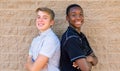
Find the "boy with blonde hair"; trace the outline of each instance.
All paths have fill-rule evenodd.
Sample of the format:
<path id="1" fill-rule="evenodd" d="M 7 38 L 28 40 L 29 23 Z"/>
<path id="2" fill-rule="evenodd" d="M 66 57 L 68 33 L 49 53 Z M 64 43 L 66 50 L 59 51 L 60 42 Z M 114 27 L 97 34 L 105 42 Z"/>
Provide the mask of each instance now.
<path id="1" fill-rule="evenodd" d="M 54 19 L 55 15 L 53 11 L 51 9 L 47 8 L 38 8 L 36 11 L 37 15 L 36 22 L 36 26 L 39 31 L 39 35 L 33 39 L 33 42 L 32 40 L 31 46 L 29 50 L 29 54 L 26 65 L 26 69 L 29 71 L 59 71 L 59 66 L 60 50 L 60 42 L 58 38 L 52 30 L 51 27 L 54 23 Z"/>

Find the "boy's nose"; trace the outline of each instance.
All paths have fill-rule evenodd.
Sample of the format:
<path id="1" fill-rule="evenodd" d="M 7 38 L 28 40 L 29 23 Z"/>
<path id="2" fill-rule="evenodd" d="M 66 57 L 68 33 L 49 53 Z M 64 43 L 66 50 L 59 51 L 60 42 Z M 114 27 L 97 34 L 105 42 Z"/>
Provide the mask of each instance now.
<path id="1" fill-rule="evenodd" d="M 78 20 L 81 20 L 83 18 L 80 16 L 76 16 L 77 21 Z"/>
<path id="2" fill-rule="evenodd" d="M 84 16 L 82 15 L 78 15 L 77 14 L 76 19 L 81 20 L 83 20 Z"/>
<path id="3" fill-rule="evenodd" d="M 42 22 L 44 20 L 41 18 L 40 17 L 39 22 Z"/>
<path id="4" fill-rule="evenodd" d="M 78 15 L 75 16 L 77 17 L 75 18 L 80 19 L 80 16 Z"/>

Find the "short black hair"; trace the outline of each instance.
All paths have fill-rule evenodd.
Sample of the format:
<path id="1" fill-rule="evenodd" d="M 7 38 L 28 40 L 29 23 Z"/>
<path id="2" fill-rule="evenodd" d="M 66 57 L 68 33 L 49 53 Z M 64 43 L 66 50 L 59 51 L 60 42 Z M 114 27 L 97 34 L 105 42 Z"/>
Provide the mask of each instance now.
<path id="1" fill-rule="evenodd" d="M 83 10 L 81 6 L 77 4 L 72 4 L 68 6 L 66 10 L 66 14 L 68 17 L 68 14 L 71 8 L 75 7 L 79 7 L 83 13 Z"/>

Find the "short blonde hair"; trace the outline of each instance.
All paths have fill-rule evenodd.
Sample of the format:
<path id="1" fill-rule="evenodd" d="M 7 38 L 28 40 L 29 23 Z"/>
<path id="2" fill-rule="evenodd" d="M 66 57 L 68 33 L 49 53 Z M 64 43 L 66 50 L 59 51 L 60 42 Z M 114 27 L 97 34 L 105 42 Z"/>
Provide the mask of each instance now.
<path id="1" fill-rule="evenodd" d="M 37 7 L 36 12 L 41 11 L 45 12 L 49 14 L 51 18 L 51 20 L 54 20 L 55 15 L 54 11 L 46 7 L 40 7 L 42 8 L 38 8 Z"/>

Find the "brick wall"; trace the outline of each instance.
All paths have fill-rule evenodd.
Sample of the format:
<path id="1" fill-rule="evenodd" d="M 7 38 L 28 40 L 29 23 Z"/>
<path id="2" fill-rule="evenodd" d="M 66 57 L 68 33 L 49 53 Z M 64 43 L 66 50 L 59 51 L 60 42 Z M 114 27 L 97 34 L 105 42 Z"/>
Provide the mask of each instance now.
<path id="1" fill-rule="evenodd" d="M 82 30 L 86 35 L 93 49 L 98 57 L 99 61 L 98 65 L 95 67 L 94 67 L 92 71 L 119 71 L 120 69 L 120 44 L 120 1 L 118 0 L 71 0 L 66 0 L 68 1 L 62 0 L 15 0 L 0 0 L 0 71 L 26 71 L 24 67 L 24 64 L 26 60 L 26 55 L 27 57 L 29 47 L 32 40 L 32 38 L 36 36 L 38 32 L 35 26 L 35 9 L 42 6 L 43 7 L 45 6 L 50 8 L 54 10 L 56 15 L 55 21 L 56 23 L 53 27 L 53 29 L 59 37 L 60 37 L 67 27 L 68 24 L 65 19 L 65 10 L 68 5 L 72 3 L 76 3 L 81 5 L 83 7 L 85 18 L 85 22 L 83 26 Z"/>

